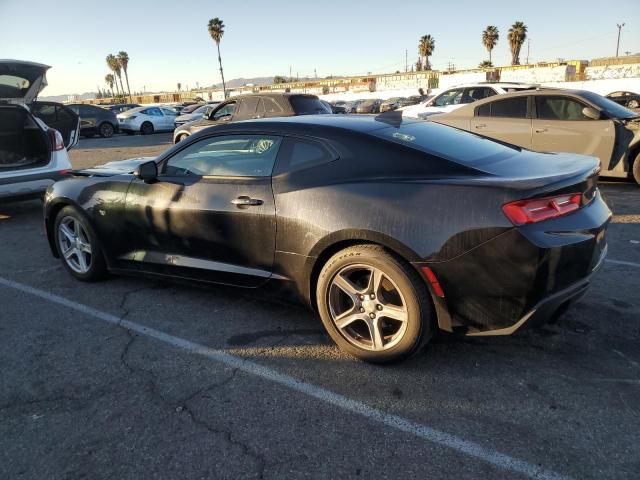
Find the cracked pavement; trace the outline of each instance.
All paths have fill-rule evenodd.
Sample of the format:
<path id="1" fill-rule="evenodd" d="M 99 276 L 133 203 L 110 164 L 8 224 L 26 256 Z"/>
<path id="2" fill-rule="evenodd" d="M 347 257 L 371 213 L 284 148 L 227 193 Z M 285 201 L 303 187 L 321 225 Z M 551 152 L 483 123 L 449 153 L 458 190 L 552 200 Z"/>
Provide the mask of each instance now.
<path id="1" fill-rule="evenodd" d="M 437 338 L 418 356 L 398 366 L 380 367 L 358 362 L 334 348 L 317 319 L 304 308 L 266 301 L 260 294 L 224 287 L 201 288 L 129 277 L 113 277 L 99 284 L 75 282 L 49 253 L 41 223 L 41 206 L 35 201 L 0 205 L 0 276 L 67 298 L 126 320 L 244 358 L 388 412 L 577 479 L 635 479 L 640 469 L 640 297 L 637 293 L 640 268 L 608 263 L 586 296 L 556 324 L 504 338 Z M 0 286 L 0 479 L 168 479 L 397 478 L 514 479 L 520 476 L 344 411 L 330 404 L 200 356 L 26 293 Z M 633 185 L 615 182 L 602 184 L 603 194 L 616 215 L 609 231 L 610 259 L 640 263 L 640 243 L 640 191 Z M 108 153 L 83 139 L 79 151 L 85 165 L 95 160 L 90 153 L 99 149 L 103 155 L 136 156 L 139 146 Z"/>

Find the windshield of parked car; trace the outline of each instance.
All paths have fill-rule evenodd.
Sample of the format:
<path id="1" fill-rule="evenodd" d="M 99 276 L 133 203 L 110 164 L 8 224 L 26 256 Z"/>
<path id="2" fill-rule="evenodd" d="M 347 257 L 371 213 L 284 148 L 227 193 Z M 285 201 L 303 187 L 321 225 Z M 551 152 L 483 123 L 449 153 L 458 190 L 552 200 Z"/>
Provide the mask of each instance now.
<path id="1" fill-rule="evenodd" d="M 205 114 L 207 110 L 212 108 L 214 106 L 206 104 L 205 104 L 196 109 L 192 112 L 190 113 L 197 114 Z"/>
<path id="2" fill-rule="evenodd" d="M 598 94 L 588 91 L 581 91 L 580 95 L 601 109 L 609 118 L 616 119 L 627 119 L 639 117 L 639 115 L 633 111 L 621 105 Z"/>
<path id="3" fill-rule="evenodd" d="M 430 122 L 402 123 L 399 128 L 390 127 L 372 131 L 372 134 L 390 141 L 411 147 L 429 154 L 462 164 L 476 166 L 507 158 L 520 151 L 517 147 L 508 146 L 478 135 Z"/>

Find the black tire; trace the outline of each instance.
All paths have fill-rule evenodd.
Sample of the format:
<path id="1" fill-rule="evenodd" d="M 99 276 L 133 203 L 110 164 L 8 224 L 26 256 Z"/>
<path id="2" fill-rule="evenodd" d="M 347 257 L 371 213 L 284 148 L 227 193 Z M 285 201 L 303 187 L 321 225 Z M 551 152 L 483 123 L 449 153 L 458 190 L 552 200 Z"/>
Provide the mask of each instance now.
<path id="1" fill-rule="evenodd" d="M 640 151 L 636 156 L 632 166 L 631 171 L 633 178 L 638 185 L 640 185 Z"/>
<path id="2" fill-rule="evenodd" d="M 176 138 L 176 142 L 174 143 L 178 143 L 186 139 L 189 135 L 190 134 L 183 133 L 185 134 L 181 134 L 177 137 Z"/>
<path id="3" fill-rule="evenodd" d="M 58 214 L 55 219 L 53 234 L 56 247 L 61 260 L 67 271 L 79 280 L 89 282 L 100 280 L 106 276 L 107 268 L 101 245 L 94 231 L 86 217 L 75 207 L 71 206 L 65 206 Z M 90 259 L 88 263 L 88 268 L 86 272 L 80 272 L 73 268 L 70 261 L 65 258 L 64 251 L 64 247 L 61 240 L 60 227 L 63 221 L 67 221 L 69 219 L 78 222 L 82 225 L 91 249 Z"/>
<path id="4" fill-rule="evenodd" d="M 417 352 L 433 335 L 435 328 L 435 316 L 429 293 L 424 281 L 409 264 L 397 258 L 379 245 L 357 245 L 345 249 L 332 256 L 323 267 L 319 275 L 316 291 L 316 298 L 319 313 L 324 326 L 330 336 L 339 347 L 353 356 L 372 363 L 388 363 L 401 360 Z M 333 282 L 340 273 L 353 269 L 357 276 L 357 269 L 365 266 L 373 268 L 383 273 L 386 283 L 396 288 L 401 296 L 406 314 L 406 325 L 401 333 L 397 333 L 397 339 L 393 339 L 393 332 L 389 333 L 390 340 L 385 348 L 386 337 L 384 330 L 386 322 L 384 312 L 377 312 L 373 309 L 368 313 L 354 313 L 359 317 L 365 315 L 364 319 L 357 320 L 341 330 L 337 327 L 332 315 L 332 308 L 336 286 Z M 366 315 L 377 317 L 375 325 L 382 322 L 380 327 L 383 349 L 374 350 L 356 345 L 366 342 L 366 335 L 359 337 L 365 342 L 357 340 L 358 332 L 349 333 L 349 329 L 364 328 L 369 328 Z M 377 302 L 385 303 L 379 294 L 374 302 L 365 293 L 363 302 L 356 305 L 353 301 L 353 312 L 366 312 L 365 301 L 369 304 Z M 384 311 L 389 305 L 375 305 Z M 373 346 L 373 336 L 369 335 Z"/>
<path id="5" fill-rule="evenodd" d="M 99 127 L 99 135 L 103 138 L 111 138 L 113 135 L 115 130 L 113 126 L 113 125 L 108 122 L 103 122 Z"/>
<path id="6" fill-rule="evenodd" d="M 627 107 L 633 109 L 635 109 L 639 107 L 640 106 L 640 102 L 638 100 L 632 99 L 627 103 Z"/>
<path id="7" fill-rule="evenodd" d="M 154 127 L 152 123 L 147 121 L 145 121 L 141 126 L 140 131 L 142 135 L 146 135 L 153 134 L 154 132 Z"/>

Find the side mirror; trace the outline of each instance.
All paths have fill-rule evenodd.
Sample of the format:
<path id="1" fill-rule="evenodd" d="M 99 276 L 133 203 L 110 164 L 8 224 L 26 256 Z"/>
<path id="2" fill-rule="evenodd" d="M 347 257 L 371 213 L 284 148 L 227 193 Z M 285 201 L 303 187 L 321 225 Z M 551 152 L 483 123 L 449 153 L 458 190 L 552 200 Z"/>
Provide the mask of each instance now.
<path id="1" fill-rule="evenodd" d="M 134 176 L 140 179 L 146 183 L 150 183 L 157 179 L 158 173 L 158 169 L 157 164 L 153 161 L 148 161 L 138 166 L 134 172 Z"/>
<path id="2" fill-rule="evenodd" d="M 594 120 L 598 120 L 602 117 L 601 116 L 599 111 L 591 107 L 584 107 L 582 110 L 582 114 L 587 117 Z"/>

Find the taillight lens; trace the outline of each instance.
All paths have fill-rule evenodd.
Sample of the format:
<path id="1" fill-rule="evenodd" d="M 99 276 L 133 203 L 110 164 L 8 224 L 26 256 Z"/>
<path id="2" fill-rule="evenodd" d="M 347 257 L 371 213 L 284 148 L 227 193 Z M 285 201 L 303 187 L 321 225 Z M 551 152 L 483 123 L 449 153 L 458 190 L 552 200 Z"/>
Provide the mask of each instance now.
<path id="1" fill-rule="evenodd" d="M 582 195 L 578 193 L 558 196 L 542 198 L 537 198 L 512 202 L 505 204 L 502 208 L 504 213 L 511 222 L 517 226 L 538 222 L 562 216 L 579 209 Z"/>
<path id="2" fill-rule="evenodd" d="M 62 136 L 60 132 L 54 129 L 50 128 L 49 130 L 49 134 L 52 146 L 52 149 L 55 151 L 64 150 L 65 148 L 64 141 Z"/>

